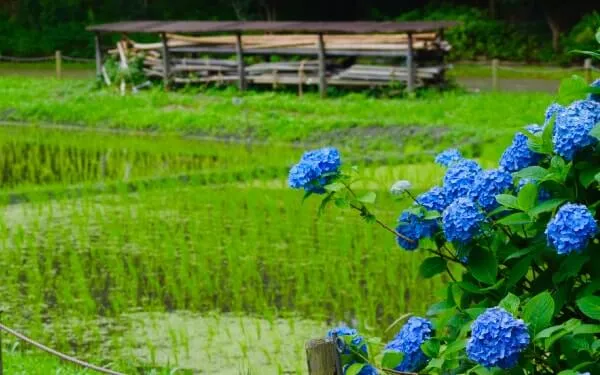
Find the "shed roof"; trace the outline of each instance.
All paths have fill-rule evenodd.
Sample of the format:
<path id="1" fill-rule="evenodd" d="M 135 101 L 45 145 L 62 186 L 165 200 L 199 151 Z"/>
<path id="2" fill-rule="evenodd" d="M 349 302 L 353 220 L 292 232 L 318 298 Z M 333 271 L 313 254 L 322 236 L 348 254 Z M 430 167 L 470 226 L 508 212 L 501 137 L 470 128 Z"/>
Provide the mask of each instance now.
<path id="1" fill-rule="evenodd" d="M 127 21 L 121 22 L 93 25 L 88 27 L 89 31 L 99 32 L 150 33 L 201 33 L 224 32 L 248 32 L 253 31 L 315 33 L 397 33 L 434 31 L 455 26 L 459 23 L 455 21 L 425 21 L 391 22 L 347 21 L 307 22 L 289 21 L 285 22 L 251 21 L 242 22 L 238 21 Z"/>

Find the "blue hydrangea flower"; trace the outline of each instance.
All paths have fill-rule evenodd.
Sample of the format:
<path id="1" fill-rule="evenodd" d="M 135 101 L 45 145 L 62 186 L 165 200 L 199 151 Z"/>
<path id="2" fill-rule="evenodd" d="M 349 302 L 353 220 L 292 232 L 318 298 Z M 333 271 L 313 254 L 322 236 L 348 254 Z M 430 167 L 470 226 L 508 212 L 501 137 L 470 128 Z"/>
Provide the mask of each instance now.
<path id="1" fill-rule="evenodd" d="M 553 116 L 561 112 L 564 108 L 563 106 L 557 103 L 552 103 L 546 110 L 544 118 L 544 126 L 546 126 L 550 121 Z"/>
<path id="2" fill-rule="evenodd" d="M 422 216 L 409 211 L 403 211 L 398 220 L 398 225 L 396 229 L 397 232 L 407 238 L 399 237 L 398 235 L 397 240 L 398 245 L 407 250 L 411 251 L 417 249 L 421 238 L 430 237 L 434 234 L 438 226 L 436 220 L 424 220 Z M 412 240 L 410 241 L 405 238 Z"/>
<path id="3" fill-rule="evenodd" d="M 366 363 L 358 373 L 357 375 L 378 375 L 377 369 L 371 365 Z M 352 364 L 345 364 L 343 368 L 343 374 L 345 375 Z"/>
<path id="4" fill-rule="evenodd" d="M 594 218 L 585 205 L 568 203 L 562 206 L 548 224 L 545 232 L 547 237 L 548 245 L 554 248 L 558 254 L 568 254 L 572 252 L 581 252 L 586 248 L 590 240 L 594 238 L 598 231 L 598 226 Z"/>
<path id="5" fill-rule="evenodd" d="M 475 161 L 463 159 L 463 160 L 454 163 L 450 166 L 445 175 L 443 181 L 443 186 L 448 202 L 451 202 L 458 198 L 468 196 L 470 191 L 472 188 L 478 175 L 483 170 Z"/>
<path id="6" fill-rule="evenodd" d="M 435 186 L 428 191 L 417 196 L 416 202 L 428 210 L 433 210 L 441 212 L 446 208 L 448 204 L 446 194 L 444 189 L 438 186 Z"/>
<path id="7" fill-rule="evenodd" d="M 460 243 L 467 243 L 480 232 L 480 227 L 485 219 L 484 215 L 480 212 L 476 204 L 470 198 L 458 198 L 445 209 L 442 215 L 442 222 L 443 230 L 448 241 L 456 241 Z"/>
<path id="8" fill-rule="evenodd" d="M 496 200 L 496 196 L 505 192 L 513 187 L 512 175 L 505 171 L 498 169 L 493 170 L 487 170 L 480 174 L 475 183 L 471 192 L 471 198 L 483 208 L 488 211 L 492 210 L 499 205 Z"/>
<path id="9" fill-rule="evenodd" d="M 433 327 L 429 320 L 419 317 L 411 317 L 398 333 L 395 338 L 388 343 L 385 347 L 384 351 L 396 351 L 404 354 L 403 361 L 393 370 L 408 372 L 414 372 L 419 370 L 426 365 L 429 359 L 421 349 L 421 345 L 426 341 L 430 339 L 432 335 Z"/>
<path id="10" fill-rule="evenodd" d="M 459 150 L 455 149 L 448 149 L 438 154 L 435 159 L 435 163 L 436 163 L 443 166 L 448 167 L 455 162 L 459 161 L 463 159 L 462 155 Z"/>
<path id="11" fill-rule="evenodd" d="M 536 124 L 532 124 L 525 127 L 526 130 L 535 135 L 537 135 L 543 132 L 544 128 L 544 127 L 541 126 Z"/>
<path id="12" fill-rule="evenodd" d="M 302 189 L 315 193 L 321 194 L 325 192 L 323 187 L 328 181 L 330 177 L 328 174 L 337 173 L 341 164 L 341 159 L 338 150 L 334 148 L 329 147 L 307 152 L 303 155 L 299 163 L 293 166 L 290 171 L 288 177 L 288 184 L 291 188 Z"/>
<path id="13" fill-rule="evenodd" d="M 600 102 L 600 94 L 596 93 L 590 93 L 587 98 L 588 100 L 592 100 L 598 102 Z M 600 88 L 600 79 L 598 79 L 594 81 L 590 86 L 596 88 Z"/>
<path id="14" fill-rule="evenodd" d="M 600 103 L 588 100 L 581 100 L 572 103 L 571 105 L 557 114 L 553 132 L 553 143 L 555 152 L 569 161 L 573 159 L 576 152 L 598 141 L 587 133 L 600 121 Z"/>
<path id="15" fill-rule="evenodd" d="M 330 329 L 327 333 L 327 337 L 331 338 L 335 336 L 358 335 L 356 334 L 358 334 L 357 330 L 344 325 L 343 325 Z"/>
<path id="16" fill-rule="evenodd" d="M 543 155 L 533 152 L 528 146 L 528 137 L 521 132 L 517 132 L 514 137 L 512 143 L 504 152 L 501 157 L 499 164 L 501 168 L 509 172 L 515 172 L 527 167 L 537 164 Z"/>
<path id="17" fill-rule="evenodd" d="M 520 191 L 525 185 L 530 184 L 537 184 L 537 180 L 530 178 L 521 178 L 518 183 L 517 190 L 517 192 L 521 192 Z M 539 189 L 538 194 L 538 201 L 543 201 L 547 200 L 551 198 L 551 194 L 547 191 L 544 189 Z"/>
<path id="18" fill-rule="evenodd" d="M 488 309 L 483 313 L 472 323 L 471 328 L 472 332 L 471 337 L 468 341 L 466 348 L 468 358 L 475 362 L 488 368 L 495 367 L 499 367 L 503 369 L 508 369 L 514 367 L 518 360 L 520 352 L 524 350 L 530 342 L 530 337 L 527 326 L 521 319 L 517 319 L 505 310 L 499 307 L 496 307 Z"/>

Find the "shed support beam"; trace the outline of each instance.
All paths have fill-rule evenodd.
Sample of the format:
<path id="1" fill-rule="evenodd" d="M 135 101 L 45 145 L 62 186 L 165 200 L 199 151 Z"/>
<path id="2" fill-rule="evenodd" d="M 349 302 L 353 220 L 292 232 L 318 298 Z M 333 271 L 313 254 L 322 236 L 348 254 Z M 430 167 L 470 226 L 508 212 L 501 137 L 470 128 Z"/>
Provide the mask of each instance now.
<path id="1" fill-rule="evenodd" d="M 240 32 L 236 32 L 236 54 L 237 58 L 238 78 L 238 87 L 240 91 L 244 91 L 246 88 L 246 80 L 245 73 L 244 58 L 243 60 L 244 54 L 242 40 L 242 36 Z"/>
<path id="2" fill-rule="evenodd" d="M 413 41 L 413 37 L 412 33 L 408 33 L 408 41 L 407 39 L 408 47 L 406 59 L 406 62 L 408 74 L 407 81 L 407 92 L 413 92 L 415 88 L 415 71 L 414 54 Z"/>
<path id="3" fill-rule="evenodd" d="M 168 90 L 169 86 L 170 74 L 170 64 L 168 44 L 167 45 L 168 40 L 165 33 L 161 33 L 162 49 L 163 71 L 163 82 L 165 90 Z"/>
<path id="4" fill-rule="evenodd" d="M 100 44 L 100 37 L 99 33 L 94 33 L 95 53 L 96 75 L 99 78 L 102 74 L 102 52 Z"/>
<path id="5" fill-rule="evenodd" d="M 326 59 L 325 44 L 323 34 L 319 32 L 318 36 L 318 40 L 317 51 L 318 55 L 319 77 L 319 89 L 321 98 L 326 98 L 327 88 L 326 68 L 326 64 L 325 57 Z"/>

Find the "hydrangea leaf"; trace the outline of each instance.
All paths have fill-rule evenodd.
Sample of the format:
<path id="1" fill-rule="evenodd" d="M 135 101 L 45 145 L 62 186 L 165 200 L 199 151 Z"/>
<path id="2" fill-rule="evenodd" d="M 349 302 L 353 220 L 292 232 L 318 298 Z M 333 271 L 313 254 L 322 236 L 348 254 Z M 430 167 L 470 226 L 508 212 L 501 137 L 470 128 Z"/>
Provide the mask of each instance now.
<path id="1" fill-rule="evenodd" d="M 531 330 L 535 335 L 543 329 L 550 325 L 554 312 L 554 306 L 555 304 L 553 299 L 549 292 L 545 291 L 531 298 L 525 305 L 523 311 L 523 319 L 528 323 Z"/>
<path id="2" fill-rule="evenodd" d="M 587 296 L 577 300 L 576 303 L 580 311 L 588 317 L 596 320 L 600 320 L 600 296 Z"/>
<path id="3" fill-rule="evenodd" d="M 497 221 L 500 224 L 509 226 L 514 225 L 522 225 L 531 223 L 531 219 L 529 215 L 525 213 L 521 212 L 520 212 L 505 217 Z"/>
<path id="4" fill-rule="evenodd" d="M 566 202 L 566 199 L 558 198 L 550 199 L 542 202 L 537 205 L 528 211 L 529 215 L 534 218 L 540 215 L 540 214 L 553 211 L 561 205 Z"/>
<path id="5" fill-rule="evenodd" d="M 468 269 L 475 278 L 480 281 L 487 284 L 495 284 L 498 268 L 498 264 L 494 254 L 491 252 L 483 249 L 479 249 L 472 252 L 469 258 Z"/>
<path id="6" fill-rule="evenodd" d="M 456 353 L 465 349 L 467 343 L 467 339 L 460 339 L 448 344 L 443 352 L 444 356 L 448 356 L 452 354 Z"/>
<path id="7" fill-rule="evenodd" d="M 375 203 L 376 199 L 376 193 L 374 192 L 368 192 L 362 196 L 358 198 L 358 201 L 363 202 L 361 203 L 371 204 Z"/>
<path id="8" fill-rule="evenodd" d="M 561 283 L 571 277 L 575 277 L 579 275 L 581 269 L 584 265 L 590 258 L 586 255 L 576 254 L 572 254 L 564 260 L 561 264 L 559 270 L 553 275 L 552 279 L 555 284 Z"/>
<path id="9" fill-rule="evenodd" d="M 577 326 L 574 330 L 573 328 L 573 333 L 574 335 L 585 334 L 596 334 L 600 333 L 600 324 L 583 324 L 579 326 Z"/>
<path id="10" fill-rule="evenodd" d="M 530 166 L 512 174 L 516 177 L 522 179 L 531 179 L 539 181 L 543 180 L 548 174 L 548 170 L 542 167 L 538 166 Z"/>
<path id="11" fill-rule="evenodd" d="M 339 182 L 334 182 L 330 184 L 329 184 L 324 187 L 325 189 L 326 190 L 332 192 L 337 192 L 342 190 L 346 187 L 345 186 L 343 183 Z"/>
<path id="12" fill-rule="evenodd" d="M 505 207 L 520 210 L 519 203 L 518 205 L 517 197 L 514 196 L 509 194 L 500 194 L 496 196 L 496 201 L 501 205 Z"/>
<path id="13" fill-rule="evenodd" d="M 538 193 L 538 189 L 536 184 L 529 183 L 523 186 L 519 192 L 517 198 L 518 205 L 521 210 L 527 212 L 536 205 L 537 201 Z"/>
<path id="14" fill-rule="evenodd" d="M 503 308 L 507 311 L 514 315 L 516 315 L 518 311 L 520 303 L 520 298 L 512 293 L 508 293 L 499 303 L 498 306 Z"/>
<path id="15" fill-rule="evenodd" d="M 421 345 L 421 349 L 428 357 L 433 358 L 437 357 L 439 353 L 441 345 L 440 341 L 437 339 L 433 338 L 431 339 L 426 341 Z"/>
<path id="16" fill-rule="evenodd" d="M 419 274 L 424 278 L 430 278 L 436 275 L 445 271 L 447 265 L 446 260 L 440 257 L 431 257 L 424 260 L 421 264 L 419 270 Z"/>
<path id="17" fill-rule="evenodd" d="M 383 356 L 381 362 L 382 367 L 386 369 L 394 369 L 402 363 L 405 354 L 399 351 L 389 350 L 391 351 L 384 351 Z"/>
<path id="18" fill-rule="evenodd" d="M 589 132 L 589 135 L 595 137 L 595 138 L 600 140 L 600 124 L 596 124 L 593 129 Z"/>
<path id="19" fill-rule="evenodd" d="M 596 167 L 591 167 L 593 168 L 587 168 L 579 172 L 579 182 L 586 188 L 587 188 L 593 183 L 597 181 L 596 177 L 600 172 L 600 168 Z"/>
<path id="20" fill-rule="evenodd" d="M 344 372 L 345 375 L 358 375 L 363 369 L 363 368 L 367 366 L 369 364 L 363 363 L 356 363 L 349 365 Z"/>
<path id="21" fill-rule="evenodd" d="M 583 77 L 576 75 L 574 75 L 569 78 L 562 79 L 559 89 L 557 101 L 560 104 L 567 105 L 574 101 L 582 98 L 585 94 L 588 87 L 587 81 Z"/>
<path id="22" fill-rule="evenodd" d="M 522 259 L 518 261 L 515 265 L 510 268 L 508 276 L 507 283 L 509 287 L 517 284 L 527 273 L 531 264 L 533 258 L 530 256 Z"/>
<path id="23" fill-rule="evenodd" d="M 600 42 L 600 27 L 599 27 L 595 35 L 596 40 L 599 44 Z"/>

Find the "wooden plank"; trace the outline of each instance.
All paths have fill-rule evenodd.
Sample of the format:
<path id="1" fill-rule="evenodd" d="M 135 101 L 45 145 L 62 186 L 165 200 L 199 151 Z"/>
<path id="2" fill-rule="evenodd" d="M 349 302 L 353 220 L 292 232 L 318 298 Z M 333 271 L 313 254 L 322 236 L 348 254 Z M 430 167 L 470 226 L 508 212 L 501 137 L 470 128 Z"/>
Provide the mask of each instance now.
<path id="1" fill-rule="evenodd" d="M 98 33 L 94 34 L 95 53 L 96 75 L 101 77 L 102 73 L 102 53 L 100 43 L 100 38 Z"/>
<path id="2" fill-rule="evenodd" d="M 335 50 L 327 48 L 327 56 L 353 56 L 376 57 L 405 57 L 407 54 L 407 50 L 393 50 L 389 51 L 369 50 Z M 235 47 L 221 46 L 208 47 L 200 46 L 188 46 L 186 47 L 174 47 L 169 49 L 173 52 L 184 53 L 205 53 L 230 55 L 236 53 Z M 256 49 L 252 50 L 252 55 L 271 55 L 275 54 L 284 55 L 314 56 L 317 52 L 314 48 L 267 48 L 263 49 Z"/>
<path id="3" fill-rule="evenodd" d="M 238 87 L 240 91 L 244 91 L 246 88 L 245 70 L 244 65 L 243 55 L 244 55 L 242 40 L 242 35 L 238 32 L 236 35 L 236 52 L 238 72 Z"/>
<path id="4" fill-rule="evenodd" d="M 163 83 L 165 90 L 168 90 L 169 84 L 170 72 L 169 49 L 166 36 L 163 32 L 161 35 L 162 49 L 163 75 Z"/>
<path id="5" fill-rule="evenodd" d="M 338 352 L 334 340 L 330 338 L 325 339 L 320 339 L 310 340 L 305 347 L 306 351 L 308 371 L 309 375 L 342 375 L 342 371 Z"/>
<path id="6" fill-rule="evenodd" d="M 325 44 L 323 34 L 320 33 L 318 36 L 317 45 L 317 51 L 319 66 L 319 89 L 321 98 L 325 98 L 327 90 L 326 65 L 326 60 L 325 62 L 326 57 Z"/>

